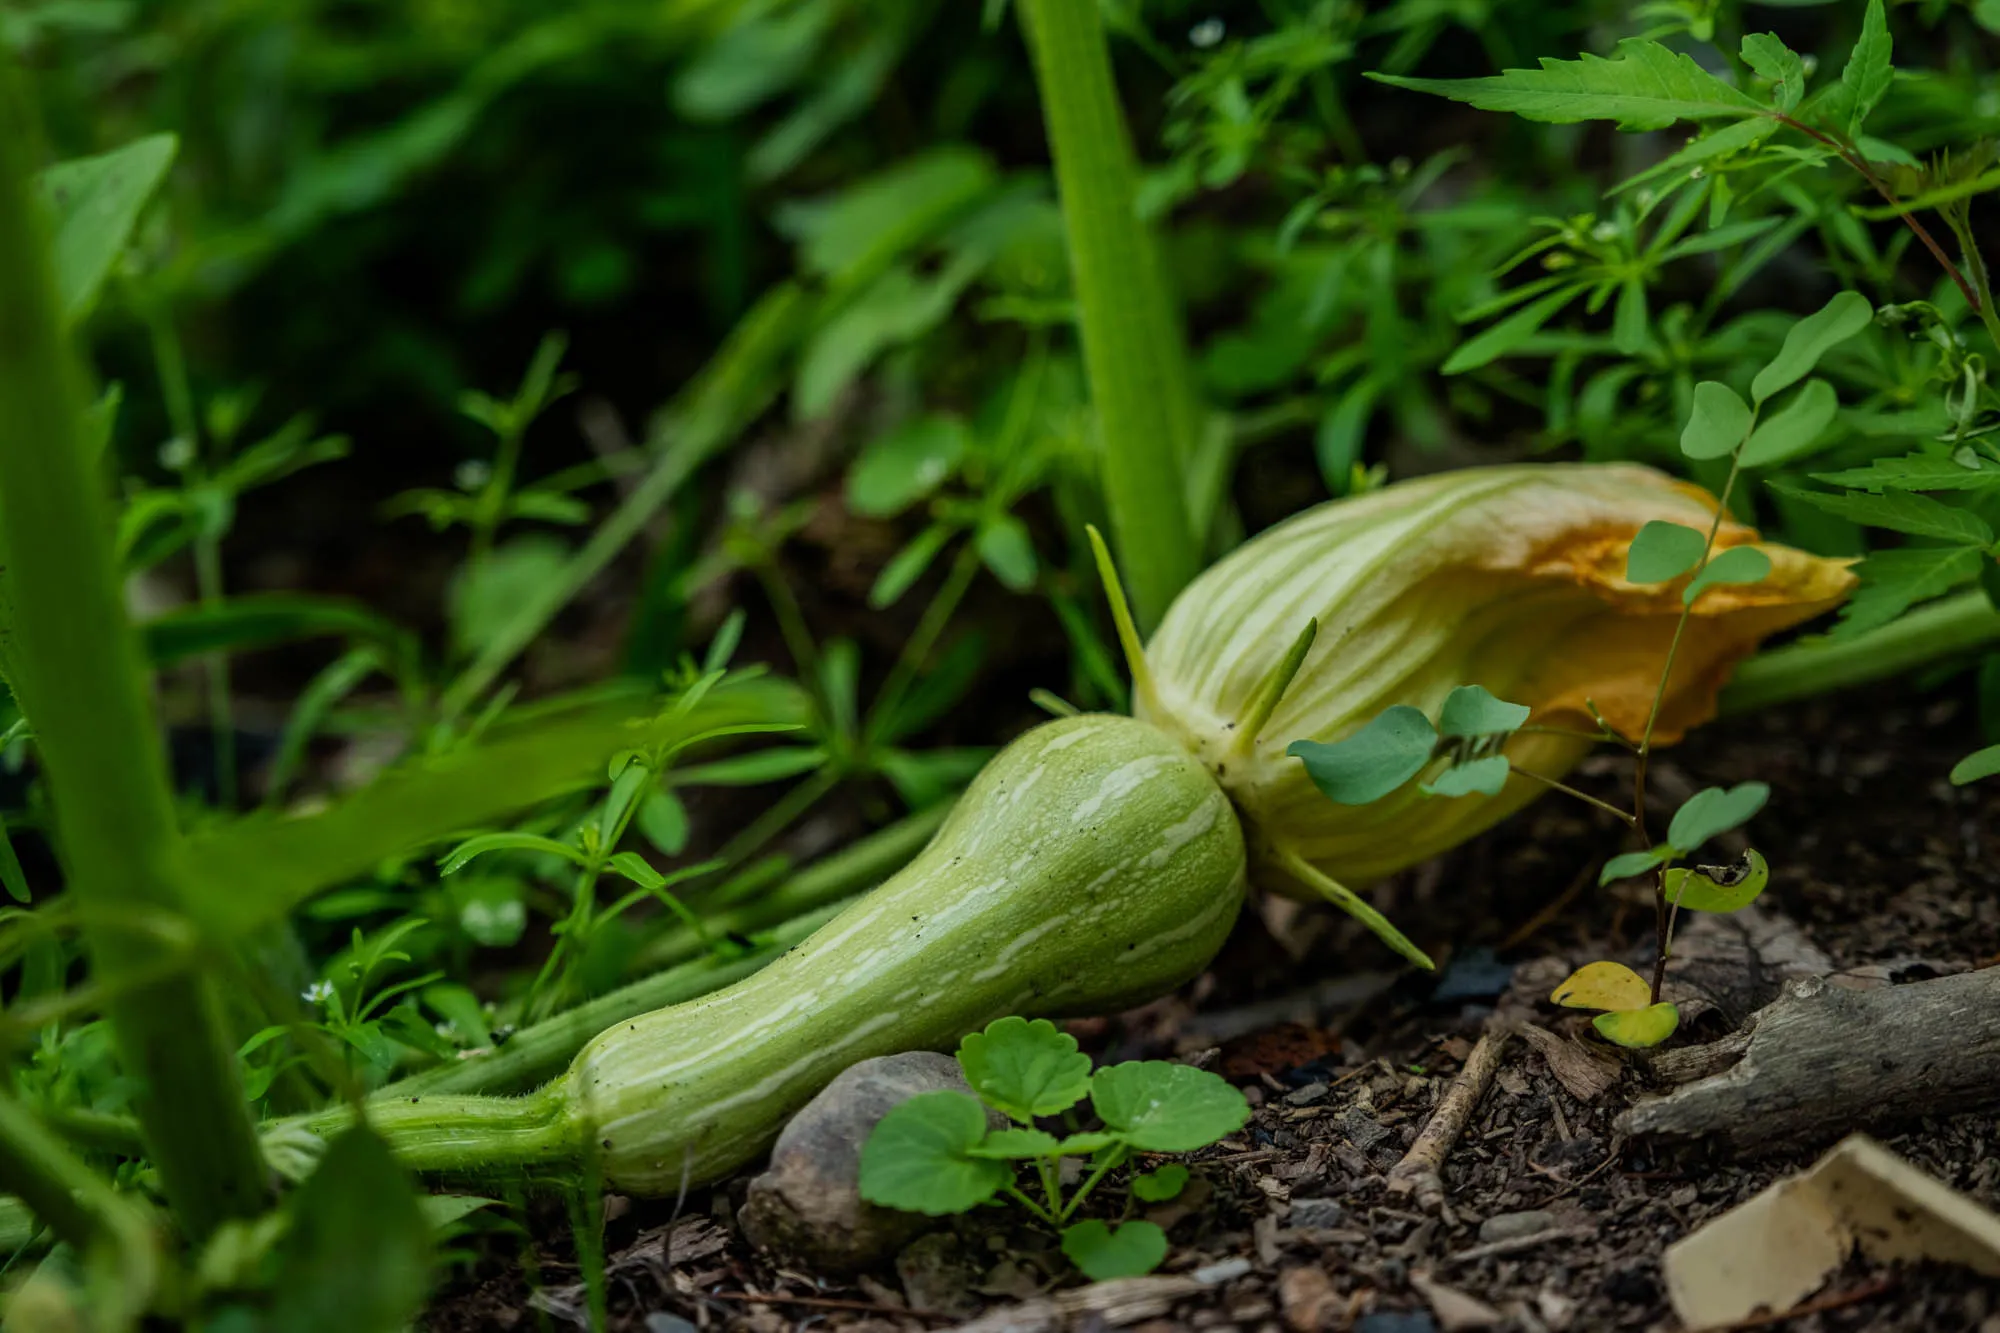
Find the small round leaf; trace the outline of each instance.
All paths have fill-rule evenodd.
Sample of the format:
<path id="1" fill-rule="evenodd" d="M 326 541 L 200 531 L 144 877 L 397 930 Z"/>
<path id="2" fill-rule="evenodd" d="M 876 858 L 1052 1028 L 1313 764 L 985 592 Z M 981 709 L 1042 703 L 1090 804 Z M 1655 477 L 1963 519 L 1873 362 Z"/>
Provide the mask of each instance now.
<path id="1" fill-rule="evenodd" d="M 1421 789 L 1428 794 L 1444 797 L 1458 797 L 1477 793 L 1488 796 L 1499 795 L 1504 788 L 1511 769 L 1509 759 L 1503 755 L 1494 755 L 1460 764 L 1446 770 L 1435 779 L 1424 784 Z"/>
<path id="2" fill-rule="evenodd" d="M 1710 787 L 1698 792 L 1679 808 L 1669 827 L 1668 842 L 1681 855 L 1691 854 L 1711 839 L 1746 823 L 1762 809 L 1770 794 L 1769 785 L 1759 782 L 1746 782 L 1731 788 Z"/>
<path id="3" fill-rule="evenodd" d="M 1771 574 L 1771 559 L 1762 551 L 1752 546 L 1738 546 L 1718 553 L 1700 570 L 1683 591 L 1683 603 L 1691 606 L 1703 592 L 1714 586 L 1725 584 L 1750 584 L 1760 582 Z"/>
<path id="4" fill-rule="evenodd" d="M 1189 1178 L 1188 1168 L 1179 1163 L 1170 1163 L 1153 1172 L 1135 1176 L 1131 1183 L 1131 1193 L 1142 1202 L 1154 1203 L 1168 1201 L 1178 1196 L 1185 1187 Z"/>
<path id="5" fill-rule="evenodd" d="M 1690 459 L 1702 460 L 1726 457 L 1746 438 L 1752 422 L 1751 408 L 1731 389 L 1718 381 L 1701 381 L 1694 387 L 1692 412 L 1680 440 L 1682 452 Z"/>
<path id="6" fill-rule="evenodd" d="M 1668 582 L 1686 573 L 1699 563 L 1707 546 L 1707 535 L 1690 527 L 1662 520 L 1653 520 L 1646 523 L 1634 537 L 1628 551 L 1626 580 L 1637 585 Z"/>
<path id="7" fill-rule="evenodd" d="M 1430 760 L 1438 734 L 1422 711 L 1408 705 L 1393 705 L 1354 734 L 1334 744 L 1296 739 L 1286 753 L 1302 760 L 1313 783 L 1330 800 L 1342 805 L 1365 805 L 1386 796 L 1417 775 Z"/>
<path id="8" fill-rule="evenodd" d="M 1749 904 L 1761 894 L 1769 882 L 1769 867 L 1763 856 L 1753 849 L 1746 851 L 1739 861 L 1729 866 L 1707 866 L 1668 870 L 1666 877 L 1667 900 L 1689 910 L 1720 913 L 1733 912 Z"/>
<path id="9" fill-rule="evenodd" d="M 940 1091 L 916 1095 L 888 1111 L 863 1146 L 860 1165 L 861 1197 L 875 1204 L 936 1216 L 964 1212 L 991 1198 L 1009 1178 L 1012 1169 L 1003 1161 L 973 1157 L 971 1153 L 987 1135 L 986 1112 L 977 1099 L 958 1092 Z"/>
<path id="10" fill-rule="evenodd" d="M 1169 1248 L 1165 1232 L 1156 1224 L 1142 1220 L 1129 1221 L 1113 1229 L 1101 1220 L 1091 1219 L 1064 1229 L 1061 1245 L 1063 1252 L 1085 1276 L 1095 1281 L 1138 1276 L 1151 1272 L 1164 1260 Z"/>
<path id="11" fill-rule="evenodd" d="M 1569 1007 L 1615 1011 L 1639 1010 L 1653 1003 L 1649 983 L 1630 968 L 1615 962 L 1601 961 L 1589 964 L 1575 972 L 1551 993 L 1551 1001 Z"/>
<path id="12" fill-rule="evenodd" d="M 1251 1111 L 1242 1093 L 1218 1076 L 1192 1067 L 1161 1061 L 1128 1062 L 1099 1070 L 1091 1084 L 1091 1102 L 1108 1128 L 1133 1149 L 1150 1152 L 1185 1152 L 1206 1146 L 1243 1127 Z"/>
<path id="13" fill-rule="evenodd" d="M 1640 1009 L 1599 1014 L 1592 1022 L 1597 1031 L 1608 1040 L 1622 1047 L 1641 1049 L 1659 1045 L 1672 1036 L 1679 1026 L 1678 1008 L 1672 1002 L 1662 1002 Z"/>
<path id="14" fill-rule="evenodd" d="M 1456 687 L 1447 697 L 1440 714 L 1437 734 L 1451 738 L 1470 738 L 1513 733 L 1529 720 L 1530 706 L 1503 701 L 1477 684 Z"/>

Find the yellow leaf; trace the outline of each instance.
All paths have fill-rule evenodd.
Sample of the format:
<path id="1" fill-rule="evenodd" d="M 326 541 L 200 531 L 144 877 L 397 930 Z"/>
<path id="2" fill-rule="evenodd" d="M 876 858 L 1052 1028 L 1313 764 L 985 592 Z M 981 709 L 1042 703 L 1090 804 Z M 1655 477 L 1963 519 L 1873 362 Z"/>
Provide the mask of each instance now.
<path id="1" fill-rule="evenodd" d="M 1639 1009 L 1599 1014 L 1592 1024 L 1603 1037 L 1620 1046 L 1631 1048 L 1649 1048 L 1665 1042 L 1677 1030 L 1679 1019 L 1677 1007 L 1672 1002 L 1663 1002 Z"/>
<path id="2" fill-rule="evenodd" d="M 1642 1010 L 1653 1002 L 1649 983 L 1628 967 L 1614 962 L 1601 961 L 1589 964 L 1575 972 L 1552 992 L 1551 999 L 1556 1003 L 1571 1007 L 1612 1011 Z"/>

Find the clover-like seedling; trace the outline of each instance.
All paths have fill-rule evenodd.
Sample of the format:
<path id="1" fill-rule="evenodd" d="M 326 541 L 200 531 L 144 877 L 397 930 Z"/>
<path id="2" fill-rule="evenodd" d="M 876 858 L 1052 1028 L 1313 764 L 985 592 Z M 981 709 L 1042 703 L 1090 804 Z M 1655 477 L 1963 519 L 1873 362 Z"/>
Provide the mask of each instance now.
<path id="1" fill-rule="evenodd" d="M 1250 1109 L 1241 1093 L 1214 1074 L 1169 1062 L 1132 1062 L 1095 1071 L 1072 1038 L 1047 1021 L 1004 1018 L 963 1039 L 957 1057 L 975 1096 L 945 1090 L 912 1097 L 886 1114 L 863 1146 L 860 1181 L 863 1198 L 880 1205 L 936 1216 L 965 1212 L 1003 1196 L 1016 1202 L 1060 1235 L 1062 1252 L 1088 1277 L 1098 1280 L 1150 1272 L 1165 1257 L 1168 1242 L 1161 1227 L 1145 1219 L 1071 1221 L 1080 1206 L 1109 1173 L 1138 1153 L 1181 1153 L 1207 1146 L 1244 1125 Z M 1180 1195 L 1190 1174 L 1183 1164 L 1169 1163 L 1132 1179 L 1129 1196 L 1140 1203 L 1162 1202 Z M 1090 1157 L 1090 1169 L 1079 1186 L 1065 1197 L 1058 1163 L 1064 1156 Z M 1103 1128 L 1078 1129 L 1077 1110 L 1087 1097 Z M 1042 1197 L 1039 1201 L 1019 1188 L 1018 1170 L 1031 1166 Z M 1034 1123 L 1044 1117 L 1061 1117 L 1067 1132 L 1062 1138 Z M 987 1106 L 1013 1122 L 1001 1129 L 988 1129 Z"/>

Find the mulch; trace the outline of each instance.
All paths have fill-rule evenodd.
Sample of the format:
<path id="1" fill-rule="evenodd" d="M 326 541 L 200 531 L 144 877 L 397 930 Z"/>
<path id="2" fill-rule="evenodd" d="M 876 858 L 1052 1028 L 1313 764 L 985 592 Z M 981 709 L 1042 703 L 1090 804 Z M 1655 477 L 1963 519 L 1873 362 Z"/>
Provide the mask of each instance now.
<path id="1" fill-rule="evenodd" d="M 1127 1015 L 1071 1025 L 1087 1049 L 1104 1059 L 1189 1058 L 1230 1076 L 1256 1105 L 1244 1132 L 1189 1159 L 1195 1179 L 1181 1199 L 1151 1209 L 1174 1245 L 1159 1276 L 1088 1287 L 1066 1267 L 1049 1238 L 999 1211 L 925 1238 L 884 1271 L 849 1280 L 775 1268 L 732 1228 L 741 1179 L 676 1201 L 610 1200 L 611 1328 L 661 1333 L 711 1329 L 867 1331 L 972 1328 L 1355 1330 L 1359 1333 L 1448 1333 L 1485 1309 L 1506 1330 L 1676 1329 L 1659 1268 L 1665 1246 L 1817 1157 L 1829 1144 L 1800 1142 L 1781 1155 L 1743 1163 L 1623 1141 L 1613 1122 L 1649 1085 L 1643 1062 L 1589 1044 L 1585 1017 L 1546 1004 L 1547 989 L 1571 967 L 1604 956 L 1638 963 L 1650 943 L 1651 901 L 1636 890 L 1595 888 L 1595 865 L 1620 848 L 1615 824 L 1582 806 L 1549 799 L 1488 837 L 1378 889 L 1377 903 L 1446 963 L 1440 978 L 1404 975 L 1344 917 L 1275 903 L 1250 913 L 1212 971 L 1178 995 Z M 1774 870 L 1759 945 L 1729 979 L 1705 975 L 1707 1000 L 1676 1044 L 1722 1035 L 1774 994 L 1788 963 L 1818 952 L 1858 984 L 1899 984 L 2000 961 L 2000 861 L 1990 855 L 2000 784 L 1956 790 L 1943 775 L 1979 738 L 1968 687 L 1913 702 L 1905 694 L 1865 692 L 1711 726 L 1660 766 L 1662 810 L 1703 784 L 1765 780 L 1774 798 L 1753 829 Z M 1796 1316 L 1760 1326 L 1804 1332 L 2000 1330 L 2000 1284 L 1954 1268 L 1885 1269 L 1854 1263 Z M 537 1241 L 532 1283 L 518 1251 L 495 1245 L 463 1267 L 426 1319 L 432 1331 L 579 1326 L 578 1274 L 558 1207 L 529 1220 Z M 1444 1165 L 1445 1208 L 1431 1216 L 1386 1180 L 1481 1033 L 1498 1019 L 1542 1032 L 1509 1042 L 1498 1076 Z M 2000 1209 L 2000 1127 L 1990 1115 L 1927 1120 L 1915 1106 L 1900 1130 L 1877 1134 L 1894 1151 L 1985 1205 Z M 1630 777 L 1623 759 L 1589 762 L 1577 781 L 1610 800 Z"/>

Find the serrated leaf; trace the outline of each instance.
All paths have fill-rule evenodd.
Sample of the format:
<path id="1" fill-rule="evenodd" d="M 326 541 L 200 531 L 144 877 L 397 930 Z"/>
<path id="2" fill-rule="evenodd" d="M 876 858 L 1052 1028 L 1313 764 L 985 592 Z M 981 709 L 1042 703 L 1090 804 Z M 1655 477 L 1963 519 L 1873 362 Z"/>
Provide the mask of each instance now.
<path id="1" fill-rule="evenodd" d="M 1665 886 L 1668 903 L 1689 910 L 1717 913 L 1733 912 L 1747 905 L 1761 895 L 1769 881 L 1769 866 L 1761 854 L 1751 848 L 1731 866 L 1706 866 L 1670 869 L 1667 873 Z"/>
<path id="2" fill-rule="evenodd" d="M 1062 1234 L 1061 1249 L 1084 1275 L 1094 1281 L 1141 1276 L 1154 1270 L 1165 1258 L 1169 1247 L 1165 1233 L 1157 1224 L 1142 1220 L 1126 1221 L 1114 1230 L 1104 1221 L 1092 1219 L 1067 1227 Z"/>
<path id="3" fill-rule="evenodd" d="M 1008 1160 L 1055 1156 L 1063 1150 L 1054 1136 L 1042 1130 L 1030 1128 L 1011 1127 L 989 1132 L 984 1140 L 968 1151 L 974 1157 Z"/>
<path id="4" fill-rule="evenodd" d="M 1750 429 L 1753 418 L 1750 407 L 1728 386 L 1717 381 L 1700 381 L 1694 388 L 1691 414 L 1681 436 L 1680 445 L 1683 454 L 1691 459 L 1702 460 L 1726 457 L 1744 440 Z"/>
<path id="5" fill-rule="evenodd" d="M 1960 760 L 1952 769 L 1949 775 L 1950 781 L 1955 785 L 1964 785 L 2000 774 L 2000 744 L 1981 749 Z"/>
<path id="6" fill-rule="evenodd" d="M 1490 326 L 1456 348 L 1440 369 L 1442 374 L 1453 375 L 1479 368 L 1511 352 L 1534 336 L 1548 320 L 1580 294 L 1581 288 L 1569 286 L 1542 298 Z"/>
<path id="7" fill-rule="evenodd" d="M 1134 1150 L 1149 1152 L 1187 1152 L 1206 1146 L 1241 1128 L 1249 1116 L 1249 1106 L 1241 1092 L 1214 1074 L 1188 1066 L 1161 1061 L 1139 1061 L 1100 1069 L 1090 1083 L 1091 1102 L 1108 1129 Z"/>
<path id="8" fill-rule="evenodd" d="M 1707 535 L 1690 527 L 1663 520 L 1650 520 L 1635 535 L 1628 551 L 1625 577 L 1630 583 L 1645 584 L 1669 582 L 1697 567 L 1707 546 Z"/>
<path id="9" fill-rule="evenodd" d="M 2000 466 L 1981 461 L 1978 466 L 1968 466 L 1953 458 L 1915 452 L 1902 457 L 1873 459 L 1867 466 L 1828 473 L 1813 473 L 1814 480 L 1846 488 L 1872 491 L 1895 490 L 1925 491 L 1944 490 L 1982 490 L 2000 488 Z"/>
<path id="10" fill-rule="evenodd" d="M 1769 575 L 1772 567 L 1770 559 L 1763 551 L 1751 546 L 1738 546 L 1718 553 L 1707 562 L 1683 591 L 1683 603 L 1691 606 L 1703 592 L 1712 587 L 1724 584 L 1750 584 L 1760 582 Z"/>
<path id="11" fill-rule="evenodd" d="M 1059 1114 L 1081 1101 L 1091 1088 L 1091 1058 L 1079 1052 L 1076 1040 L 1047 1020 L 1009 1017 L 994 1021 L 982 1032 L 968 1034 L 961 1043 L 956 1056 L 970 1086 L 989 1104 L 1016 1121 L 1028 1123 L 1038 1116 Z"/>
<path id="12" fill-rule="evenodd" d="M 1288 746 L 1286 753 L 1301 760 L 1314 784 L 1330 800 L 1343 805 L 1364 805 L 1386 796 L 1417 775 L 1429 761 L 1437 741 L 1436 731 L 1422 711 L 1407 705 L 1396 705 L 1384 711 L 1353 735 L 1333 744 L 1297 739 Z"/>
<path id="13" fill-rule="evenodd" d="M 1168 1201 L 1178 1196 L 1186 1186 L 1189 1176 L 1188 1168 L 1179 1163 L 1170 1163 L 1153 1172 L 1135 1176 L 1131 1183 L 1131 1194 L 1142 1202 L 1155 1203 Z"/>
<path id="14" fill-rule="evenodd" d="M 1668 1040 L 1678 1028 L 1679 1016 L 1677 1006 L 1670 1002 L 1662 1002 L 1639 1010 L 1601 1014 L 1592 1020 L 1593 1026 L 1606 1039 L 1622 1047 L 1640 1049 L 1656 1046 Z"/>
<path id="15" fill-rule="evenodd" d="M 1730 788 L 1710 787 L 1698 792 L 1680 807 L 1670 824 L 1667 841 L 1682 856 L 1690 855 L 1716 836 L 1744 825 L 1760 811 L 1768 800 L 1771 789 L 1767 784 L 1755 781 L 1742 783 Z"/>
<path id="16" fill-rule="evenodd" d="M 954 1091 L 938 1091 L 916 1095 L 892 1108 L 878 1123 L 863 1146 L 859 1176 L 861 1197 L 874 1204 L 937 1216 L 965 1212 L 992 1197 L 1010 1177 L 1011 1169 L 1005 1161 L 971 1155 L 987 1134 L 986 1110 L 976 1098 Z"/>
<path id="17" fill-rule="evenodd" d="M 1837 294 L 1820 310 L 1798 321 L 1788 332 L 1777 356 L 1758 373 L 1752 384 L 1752 400 L 1760 404 L 1810 374 L 1827 351 L 1865 330 L 1875 317 L 1872 304 L 1862 295 L 1850 291 Z"/>
<path id="18" fill-rule="evenodd" d="M 1850 638 L 1887 624 L 1915 604 L 1943 594 L 1978 578 L 1991 557 L 1975 546 L 1895 549 L 1873 553 L 1853 568 L 1862 581 L 1842 609 L 1841 620 L 1832 633 L 1836 639 Z"/>
<path id="19" fill-rule="evenodd" d="M 1977 513 L 1910 491 L 1897 490 L 1878 493 L 1853 491 L 1819 492 L 1779 485 L 1783 492 L 1822 510 L 1857 523 L 1951 543 L 1987 546 L 1994 542 L 1993 530 Z"/>
<path id="20" fill-rule="evenodd" d="M 1430 795 L 1449 798 L 1477 794 L 1489 796 L 1499 795 L 1504 788 L 1512 767 L 1505 755 L 1496 755 L 1473 760 L 1453 766 L 1422 786 L 1421 790 Z"/>
<path id="21" fill-rule="evenodd" d="M 1620 42 L 1612 59 L 1586 54 L 1574 62 L 1542 57 L 1539 70 L 1512 69 L 1495 76 L 1456 80 L 1437 80 L 1369 73 L 1370 78 L 1399 87 L 1436 94 L 1486 110 L 1508 112 L 1536 121 L 1564 123 L 1603 119 L 1616 121 L 1623 130 L 1659 130 L 1681 120 L 1736 119 L 1767 114 L 1759 102 L 1704 70 L 1689 57 L 1650 40 L 1630 39 Z"/>
<path id="22" fill-rule="evenodd" d="M 1605 865 L 1599 875 L 1599 885 L 1604 886 L 1621 879 L 1633 877 L 1648 872 L 1661 863 L 1672 858 L 1674 848 L 1664 843 L 1649 850 L 1622 854 L 1612 857 Z"/>
<path id="23" fill-rule="evenodd" d="M 1552 991 L 1550 998 L 1554 1003 L 1568 1007 L 1614 1011 L 1641 1009 L 1652 1003 L 1650 984 L 1627 966 L 1612 961 L 1601 961 L 1588 964 L 1573 973 Z"/>
<path id="24" fill-rule="evenodd" d="M 1532 710 L 1529 706 L 1503 701 L 1477 684 L 1456 687 L 1447 697 L 1441 709 L 1437 731 L 1440 736 L 1451 738 L 1473 738 L 1513 733 L 1527 722 Z"/>
<path id="25" fill-rule="evenodd" d="M 1827 381 L 1816 378 L 1809 380 L 1785 407 L 1757 424 L 1739 459 L 1743 467 L 1765 466 L 1790 460 L 1809 452 L 1822 441 L 1838 412 L 1838 394 Z"/>
<path id="26" fill-rule="evenodd" d="M 1887 24 L 1884 0 L 1869 0 L 1863 19 L 1862 31 L 1842 72 L 1841 83 L 1851 97 L 1847 130 L 1850 137 L 1859 136 L 1867 118 L 1889 88 L 1893 77 L 1892 40 Z"/>
<path id="27" fill-rule="evenodd" d="M 1757 74 L 1773 83 L 1776 107 L 1781 111 L 1789 112 L 1795 108 L 1804 95 L 1805 73 L 1802 59 L 1774 33 L 1747 34 L 1742 40 L 1740 51 L 1744 60 Z"/>

